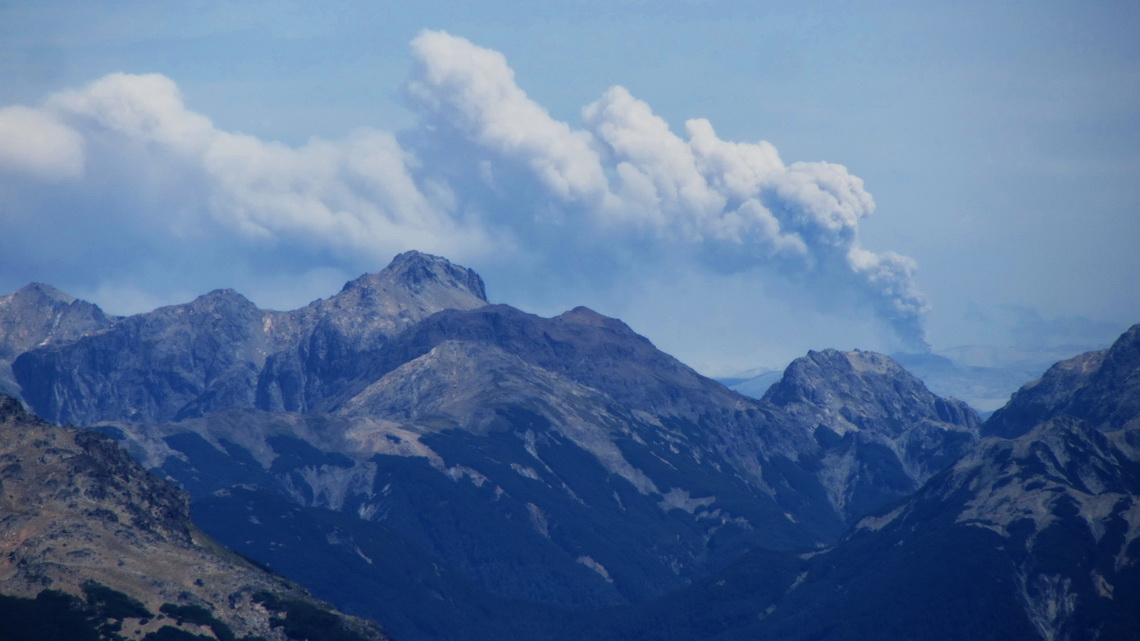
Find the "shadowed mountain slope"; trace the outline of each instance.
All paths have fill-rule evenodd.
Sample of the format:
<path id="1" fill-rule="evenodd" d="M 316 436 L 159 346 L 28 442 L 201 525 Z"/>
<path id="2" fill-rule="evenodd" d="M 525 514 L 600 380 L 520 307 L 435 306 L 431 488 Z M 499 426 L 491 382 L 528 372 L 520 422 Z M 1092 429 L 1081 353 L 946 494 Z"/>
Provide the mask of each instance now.
<path id="1" fill-rule="evenodd" d="M 948 469 L 933 476 L 913 497 L 861 519 L 852 530 L 830 548 L 805 554 L 753 551 L 724 571 L 649 605 L 597 614 L 592 624 L 568 634 L 598 639 L 899 639 L 1136 639 L 1140 628 L 1140 502 L 1140 423 L 1134 384 L 1139 370 L 1140 326 L 1135 326 L 1105 352 L 1091 353 L 1056 365 L 1042 381 L 1025 386 L 1003 411 L 990 420 L 1006 430 L 1015 417 L 1033 416 L 1035 426 L 1017 425 L 1015 437 L 987 437 Z M 1034 413 L 1014 411 L 1034 407 Z"/>

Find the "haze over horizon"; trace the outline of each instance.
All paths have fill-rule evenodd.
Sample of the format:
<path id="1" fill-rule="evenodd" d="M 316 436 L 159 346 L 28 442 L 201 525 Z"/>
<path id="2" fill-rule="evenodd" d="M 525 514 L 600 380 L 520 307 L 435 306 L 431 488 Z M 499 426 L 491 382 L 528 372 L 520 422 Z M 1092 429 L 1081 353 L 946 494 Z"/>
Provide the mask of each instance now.
<path id="1" fill-rule="evenodd" d="M 1140 46 L 1130 34 L 1140 10 L 1126 2 L 993 7 L 980 3 L 918 8 L 819 2 L 792 9 L 772 3 L 690 2 L 528 6 L 500 3 L 482 13 L 437 2 L 391 12 L 370 5 L 246 4 L 229 7 L 57 2 L 33 6 L 0 5 L 0 294 L 40 280 L 120 314 L 144 311 L 223 287 L 235 288 L 263 307 L 292 308 L 335 293 L 346 280 L 381 269 L 400 250 L 423 249 L 477 270 L 487 282 L 489 299 L 548 316 L 581 304 L 620 318 L 680 359 L 712 375 L 785 362 L 809 349 L 939 350 L 974 343 L 1027 348 L 1103 345 L 1140 318 L 1135 280 L 1140 271 L 1140 109 Z"/>

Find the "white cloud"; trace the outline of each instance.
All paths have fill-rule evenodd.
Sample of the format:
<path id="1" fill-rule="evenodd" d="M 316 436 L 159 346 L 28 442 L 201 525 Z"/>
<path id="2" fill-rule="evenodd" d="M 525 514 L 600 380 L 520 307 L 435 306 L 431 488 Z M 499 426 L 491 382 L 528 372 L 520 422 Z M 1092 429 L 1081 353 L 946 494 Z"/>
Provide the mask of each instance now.
<path id="1" fill-rule="evenodd" d="M 133 75 L 114 72 L 81 89 L 63 92 L 50 98 L 46 103 L 47 110 L 69 116 L 90 135 L 96 135 L 102 131 L 117 134 L 135 143 L 154 144 L 171 151 L 187 154 L 199 152 L 219 134 L 208 119 L 184 108 L 180 91 L 172 80 L 160 74 Z"/>
<path id="2" fill-rule="evenodd" d="M 654 114 L 648 104 L 634 98 L 623 87 L 614 87 L 606 92 L 601 99 L 583 109 L 583 118 L 585 125 L 598 144 L 607 150 L 606 160 L 620 168 L 616 188 L 621 197 L 616 214 L 626 211 L 639 213 L 641 217 L 652 217 L 664 231 L 674 232 L 686 240 L 699 241 L 703 236 L 703 220 L 724 209 L 726 202 L 724 196 L 711 189 L 704 176 L 699 172 L 694 155 L 688 144 L 670 131 L 666 122 Z"/>
<path id="3" fill-rule="evenodd" d="M 54 118 L 50 113 L 22 106 L 13 106 L 0 109 L 0 172 L 25 175 L 42 180 L 62 180 L 79 178 L 84 174 L 84 153 L 82 136 Z"/>
<path id="4" fill-rule="evenodd" d="M 875 208 L 861 181 L 840 165 L 819 162 L 784 165 L 772 144 L 722 142 L 706 120 L 687 122 L 687 141 L 671 131 L 666 122 L 622 87 L 614 87 L 582 110 L 583 129 L 555 121 L 514 84 L 514 76 L 502 55 L 442 32 L 424 32 L 412 43 L 416 66 L 407 88 L 414 103 L 430 117 L 429 135 L 458 137 L 473 148 L 484 168 L 498 164 L 525 167 L 545 190 L 525 205 L 535 209 L 561 206 L 570 216 L 547 218 L 573 228 L 592 227 L 584 242 L 645 244 L 647 237 L 667 252 L 693 256 L 715 270 L 773 269 L 828 296 L 841 286 L 850 290 L 892 326 L 912 348 L 925 345 L 921 319 L 928 306 L 914 282 L 915 262 L 893 253 L 876 254 L 860 246 L 859 225 Z"/>
<path id="5" fill-rule="evenodd" d="M 21 168 L 41 179 L 69 179 L 77 183 L 83 176 L 84 149 L 126 188 L 117 206 L 130 210 L 140 192 L 148 192 L 149 205 L 177 210 L 197 220 L 212 219 L 234 232 L 254 240 L 307 244 L 379 260 L 411 245 L 439 251 L 473 253 L 471 248 L 486 242 L 478 229 L 462 229 L 431 190 L 425 196 L 412 175 L 418 161 L 397 143 L 393 134 L 363 129 L 338 142 L 315 139 L 298 149 L 215 128 L 209 119 L 186 108 L 175 82 L 159 74 L 135 75 L 116 73 L 102 78 L 85 87 L 51 96 L 41 108 L 11 107 L 0 112 L 0 166 L 12 173 Z M 177 202 L 164 202 L 152 184 L 167 180 L 193 187 L 177 194 Z M 167 229 L 174 236 L 183 236 L 172 223 Z"/>
<path id="6" fill-rule="evenodd" d="M 442 32 L 423 32 L 411 43 L 414 66 L 405 90 L 420 119 L 418 128 L 398 135 L 364 128 L 338 140 L 314 139 L 297 148 L 222 129 L 186 106 L 175 82 L 161 75 L 111 74 L 84 87 L 52 96 L 41 106 L 0 109 L 0 186 L 20 184 L 54 221 L 65 222 L 99 214 L 107 226 L 85 225 L 114 246 L 117 235 L 133 234 L 146 239 L 118 257 L 117 274 L 128 274 L 155 263 L 172 273 L 242 271 L 288 265 L 285 271 L 302 275 L 327 267 L 351 273 L 358 264 L 373 271 L 395 252 L 414 247 L 458 259 L 519 265 L 514 278 L 543 284 L 554 276 L 612 281 L 612 265 L 631 265 L 665 256 L 723 274 L 763 270 L 810 289 L 820 301 L 842 291 L 864 303 L 912 345 L 924 342 L 921 321 L 927 304 L 914 283 L 915 262 L 896 253 L 874 253 L 860 246 L 859 226 L 875 207 L 861 180 L 838 164 L 783 163 L 772 144 L 722 141 L 707 120 L 689 120 L 682 138 L 644 102 L 617 86 L 583 109 L 581 126 L 557 121 L 518 86 L 503 55 Z M 93 265 L 101 262 L 99 237 L 61 244 Z M 121 283 L 88 283 L 87 291 L 128 292 L 133 300 L 146 300 L 138 286 Z M 66 209 L 78 203 L 98 203 L 98 212 Z M 1 260 L 52 260 L 17 252 Z M 70 186 L 61 192 L 52 191 L 61 180 Z"/>
<path id="7" fill-rule="evenodd" d="M 476 46 L 466 40 L 441 32 L 424 31 L 411 44 L 416 66 L 407 87 L 408 94 L 417 102 L 425 117 L 461 131 L 476 143 L 525 163 L 550 191 L 562 199 L 594 203 L 604 193 L 605 181 L 598 158 L 586 133 L 572 131 L 568 124 L 553 120 L 545 109 L 530 99 L 514 82 L 514 74 L 500 53 Z"/>

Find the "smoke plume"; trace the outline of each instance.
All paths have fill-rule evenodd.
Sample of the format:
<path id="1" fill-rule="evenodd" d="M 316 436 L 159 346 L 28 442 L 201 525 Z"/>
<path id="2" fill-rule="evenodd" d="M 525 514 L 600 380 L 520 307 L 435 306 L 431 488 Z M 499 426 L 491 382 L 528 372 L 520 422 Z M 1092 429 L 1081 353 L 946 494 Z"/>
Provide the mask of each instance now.
<path id="1" fill-rule="evenodd" d="M 784 164 L 775 148 L 766 142 L 740 143 L 721 140 L 707 119 L 686 121 L 684 138 L 672 132 L 666 122 L 622 87 L 612 87 L 600 99 L 583 108 L 580 130 L 554 119 L 515 84 L 513 73 L 502 55 L 443 32 L 424 32 L 411 43 L 416 66 L 408 85 L 409 96 L 435 136 L 459 137 L 482 156 L 483 176 L 492 176 L 501 168 L 513 175 L 523 171 L 541 188 L 534 209 L 567 212 L 548 224 L 591 227 L 596 242 L 642 242 L 646 239 L 696 259 L 712 270 L 727 272 L 760 268 L 773 269 L 824 296 L 840 288 L 854 292 L 911 347 L 926 347 L 922 318 L 928 305 L 914 283 L 915 261 L 891 252 L 877 254 L 860 246 L 859 225 L 875 208 L 861 181 L 840 165 L 821 162 Z"/>
<path id="2" fill-rule="evenodd" d="M 8 273 L 64 284 L 88 278 L 87 291 L 152 291 L 165 285 L 192 291 L 188 273 L 222 285 L 226 274 L 291 271 L 299 282 L 325 283 L 330 264 L 350 276 L 375 269 L 397 252 L 413 247 L 469 262 L 539 264 L 603 281 L 595 266 L 611 269 L 670 257 L 721 274 L 763 271 L 823 298 L 849 296 L 874 312 L 910 347 L 925 347 L 922 320 L 928 305 L 914 283 L 915 261 L 891 252 L 876 253 L 861 247 L 859 229 L 875 207 L 861 180 L 839 165 L 821 162 L 785 164 L 772 144 L 723 141 L 706 119 L 689 120 L 679 135 L 645 103 L 617 85 L 583 108 L 579 124 L 561 122 L 525 94 L 503 55 L 447 33 L 426 31 L 411 42 L 414 65 L 404 89 L 419 124 L 398 134 L 362 128 L 339 140 L 314 139 L 297 148 L 222 129 L 186 106 L 175 82 L 162 75 L 111 74 L 84 87 L 51 96 L 40 105 L 0 108 L 0 193 L 8 204 L 0 213 L 6 232 L 0 243 L 0 263 Z M 534 270 L 530 278 L 547 282 L 559 274 Z M 52 270 L 71 270 L 70 278 L 51 274 Z"/>

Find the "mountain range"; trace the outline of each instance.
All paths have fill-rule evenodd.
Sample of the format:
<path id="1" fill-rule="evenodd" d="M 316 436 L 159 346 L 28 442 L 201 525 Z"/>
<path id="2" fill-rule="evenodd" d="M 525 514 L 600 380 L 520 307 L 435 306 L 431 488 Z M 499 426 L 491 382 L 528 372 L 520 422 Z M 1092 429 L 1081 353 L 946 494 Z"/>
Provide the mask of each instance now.
<path id="1" fill-rule="evenodd" d="M 1102 343 L 1090 342 L 1069 345 L 1014 349 L 985 345 L 970 345 L 938 350 L 934 352 L 912 353 L 902 352 L 890 354 L 891 359 L 922 380 L 929 390 L 940 396 L 957 398 L 967 403 L 985 418 L 1004 405 L 1025 382 L 1038 379 L 1054 363 L 1076 354 L 1097 350 L 1108 345 L 1107 341 Z M 761 367 L 722 377 L 716 377 L 717 381 L 744 395 L 759 399 L 782 375 L 784 367 L 776 368 Z"/>
<path id="2" fill-rule="evenodd" d="M 6 386 L 49 422 L 79 424 L 113 437 L 136 461 L 185 488 L 197 528 L 235 550 L 297 581 L 347 612 L 376 619 L 400 639 L 568 638 L 888 638 L 906 637 L 973 638 L 987 630 L 1022 638 L 1086 638 L 1091 621 L 1119 631 L 1131 621 L 1098 594 L 1133 595 L 1131 497 L 1135 492 L 1136 364 L 1126 358 L 1131 333 L 1084 364 L 1059 364 L 984 423 L 966 403 L 936 396 L 891 358 L 870 352 L 814 351 L 793 362 L 759 400 L 738 394 L 664 354 L 622 322 L 580 307 L 550 319 L 488 302 L 480 276 L 438 257 L 408 251 L 384 270 L 349 282 L 338 294 L 290 312 L 263 310 L 232 290 L 217 290 L 188 303 L 119 319 L 43 285 L 32 285 L 0 299 L 0 346 Z M 1050 567 L 1057 540 L 1086 527 L 1101 548 L 1116 544 L 1120 522 L 1127 526 L 1113 565 Z M 1032 480 L 1032 459 L 1093 462 L 1096 475 Z M 1023 499 L 1046 510 L 1037 520 L 998 514 Z M 920 600 L 925 610 L 884 608 L 892 600 Z M 948 605 L 937 600 L 956 589 L 965 594 Z"/>
<path id="3" fill-rule="evenodd" d="M 1081 355 L 1055 365 L 1039 380 L 1026 385 L 982 427 L 983 437 L 972 449 L 906 499 L 867 515 L 831 546 L 798 554 L 755 549 L 721 572 L 656 601 L 615 612 L 601 613 L 579 634 L 594 639 L 1133 639 L 1140 638 L 1140 501 L 1140 328 L 1137 324 L 1109 349 Z"/>

